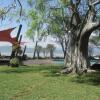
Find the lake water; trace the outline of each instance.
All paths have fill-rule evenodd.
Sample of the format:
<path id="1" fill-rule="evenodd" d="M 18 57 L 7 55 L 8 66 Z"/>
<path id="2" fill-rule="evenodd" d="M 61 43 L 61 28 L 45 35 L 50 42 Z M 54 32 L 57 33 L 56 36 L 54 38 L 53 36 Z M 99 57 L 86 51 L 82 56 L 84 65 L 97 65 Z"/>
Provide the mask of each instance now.
<path id="1" fill-rule="evenodd" d="M 54 64 L 64 65 L 64 59 L 60 59 L 62 60 L 53 60 Z M 97 63 L 97 60 L 91 60 L 90 62 L 90 66 L 91 66 L 96 63 Z"/>
<path id="2" fill-rule="evenodd" d="M 1 55 L 3 55 L 10 56 L 12 51 L 12 47 L 10 46 L 0 46 L 0 51 Z M 54 52 L 54 56 L 57 57 L 63 57 L 63 53 L 61 48 L 57 48 Z M 32 48 L 26 48 L 26 50 L 25 54 L 30 57 L 33 57 L 33 53 L 34 49 Z M 92 55 L 100 55 L 100 49 L 96 48 L 94 48 L 93 52 L 94 50 L 94 54 Z M 43 56 L 43 53 L 40 53 L 40 56 Z M 22 47 L 22 49 L 23 49 L 23 48 Z M 49 57 L 49 54 L 48 55 Z"/>
<path id="3" fill-rule="evenodd" d="M 10 56 L 12 51 L 12 47 L 8 46 L 0 46 L 0 51 L 1 55 Z M 56 49 L 54 52 L 54 56 L 57 57 L 63 57 L 63 53 L 61 49 Z M 33 56 L 33 50 L 35 49 L 31 48 L 27 48 L 25 53 L 27 56 L 32 58 Z M 61 59 L 57 60 L 54 60 L 54 64 L 64 65 L 64 60 L 63 59 L 59 60 Z M 96 50 L 95 55 L 100 54 L 100 50 L 95 48 L 95 52 Z M 93 59 L 90 63 L 91 65 L 97 62 L 94 60 Z M 40 56 L 43 56 L 43 53 L 41 53 Z M 22 47 L 22 49 L 23 49 L 23 48 Z M 48 55 L 49 57 L 49 54 Z"/>
<path id="4" fill-rule="evenodd" d="M 10 56 L 12 51 L 12 47 L 10 46 L 0 46 L 0 51 L 1 55 Z M 33 53 L 34 49 L 32 48 L 26 48 L 26 50 L 25 54 L 29 57 L 33 57 Z M 59 57 L 63 57 L 63 53 L 61 49 L 56 49 L 54 52 L 54 56 Z M 43 57 L 43 53 L 39 53 L 41 54 L 39 55 Z M 50 54 L 46 55 L 49 56 L 49 55 Z M 22 50 L 24 49 L 23 47 Z"/>

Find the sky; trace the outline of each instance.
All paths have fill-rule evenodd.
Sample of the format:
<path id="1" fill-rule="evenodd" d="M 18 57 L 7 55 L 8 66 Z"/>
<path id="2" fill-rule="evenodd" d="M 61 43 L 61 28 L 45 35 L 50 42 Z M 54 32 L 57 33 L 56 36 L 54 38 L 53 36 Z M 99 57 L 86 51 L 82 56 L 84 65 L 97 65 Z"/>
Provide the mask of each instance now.
<path id="1" fill-rule="evenodd" d="M 8 29 L 13 27 L 17 27 L 11 32 L 11 36 L 14 37 L 16 36 L 19 28 L 19 25 L 22 24 L 22 28 L 21 32 L 22 36 L 22 42 L 28 42 L 23 45 L 27 45 L 29 47 L 34 47 L 35 42 L 34 42 L 30 39 L 26 37 L 26 34 L 25 34 L 28 28 L 27 23 L 24 21 L 19 22 L 19 23 L 15 21 L 17 20 L 11 20 L 5 19 L 4 21 L 0 21 L 0 30 Z M 45 41 L 39 42 L 39 45 L 41 45 L 45 47 L 48 43 L 52 43 L 53 44 L 57 47 L 59 48 L 60 47 L 56 42 L 55 44 L 55 40 L 49 36 L 47 39 L 47 41 Z M 10 5 L 12 0 L 0 0 L 0 9 L 2 7 L 6 7 Z M 23 4 L 23 9 L 29 9 L 27 3 L 23 1 L 27 1 L 25 0 L 21 0 L 22 6 Z M 0 45 L 11 45 L 9 46 L 13 45 L 7 42 L 0 42 Z M 19 7 L 18 4 L 17 6 Z"/>

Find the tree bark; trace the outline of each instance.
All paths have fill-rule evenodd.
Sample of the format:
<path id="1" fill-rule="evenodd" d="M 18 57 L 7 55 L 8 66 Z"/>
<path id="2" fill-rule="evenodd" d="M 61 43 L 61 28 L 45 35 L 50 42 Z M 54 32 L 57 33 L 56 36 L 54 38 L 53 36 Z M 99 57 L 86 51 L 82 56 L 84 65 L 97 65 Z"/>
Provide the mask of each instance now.
<path id="1" fill-rule="evenodd" d="M 51 48 L 50 53 L 50 57 L 52 60 L 53 56 L 53 50 Z"/>
<path id="2" fill-rule="evenodd" d="M 40 53 L 37 49 L 37 59 L 41 58 L 40 57 Z"/>
<path id="3" fill-rule="evenodd" d="M 34 59 L 36 56 L 36 51 L 38 50 L 36 50 L 38 43 L 38 42 L 37 40 L 35 45 L 33 57 Z"/>
<path id="4" fill-rule="evenodd" d="M 82 32 L 79 39 L 77 40 L 78 37 L 73 36 L 75 37 L 73 38 L 74 37 L 70 35 L 70 39 L 68 40 L 70 40 L 68 44 L 67 51 L 66 51 L 67 53 L 65 59 L 65 63 L 64 65 L 65 69 L 60 72 L 65 73 L 69 73 L 71 72 L 76 73 L 80 75 L 87 71 L 88 66 L 89 68 L 88 53 L 88 46 L 89 38 L 93 30 L 94 30 L 98 27 L 90 28 L 90 29 L 85 27 L 85 28 L 83 29 L 87 31 L 82 31 Z"/>
<path id="5" fill-rule="evenodd" d="M 78 3 L 76 3 L 76 5 L 72 2 L 71 1 L 73 12 L 71 19 L 70 27 L 71 33 L 68 34 L 69 38 L 68 36 L 69 40 L 68 45 L 66 51 L 66 55 L 65 59 L 64 68 L 61 72 L 62 73 L 69 73 L 71 72 L 76 73 L 80 75 L 84 73 L 85 72 L 87 72 L 87 69 L 89 65 L 88 60 L 88 44 L 89 38 L 92 32 L 98 28 L 100 27 L 100 21 L 97 21 L 96 23 L 95 16 L 95 12 L 94 7 L 91 3 L 91 0 L 89 0 L 89 5 L 88 3 L 89 8 L 87 12 L 85 17 L 84 17 L 83 21 L 80 20 L 80 16 L 78 12 L 76 7 L 78 7 Z"/>

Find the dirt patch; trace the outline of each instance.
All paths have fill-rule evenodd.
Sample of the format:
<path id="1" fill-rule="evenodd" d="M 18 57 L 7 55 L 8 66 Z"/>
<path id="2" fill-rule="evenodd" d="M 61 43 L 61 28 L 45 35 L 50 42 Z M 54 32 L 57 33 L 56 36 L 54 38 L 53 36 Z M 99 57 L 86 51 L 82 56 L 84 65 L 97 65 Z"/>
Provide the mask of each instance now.
<path id="1" fill-rule="evenodd" d="M 34 65 L 43 65 L 54 64 L 54 62 L 52 60 L 48 59 L 41 59 L 43 60 L 39 59 L 34 59 L 36 60 L 29 60 L 23 61 L 23 65 L 31 66 Z"/>

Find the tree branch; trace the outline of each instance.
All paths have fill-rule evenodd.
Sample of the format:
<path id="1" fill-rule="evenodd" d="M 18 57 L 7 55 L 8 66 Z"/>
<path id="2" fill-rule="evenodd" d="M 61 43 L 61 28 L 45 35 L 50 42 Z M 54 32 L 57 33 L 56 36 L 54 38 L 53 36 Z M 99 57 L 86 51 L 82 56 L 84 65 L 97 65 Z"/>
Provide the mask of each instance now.
<path id="1" fill-rule="evenodd" d="M 81 20 L 80 16 L 78 12 L 78 7 L 80 3 L 81 0 L 76 0 L 76 3 L 74 5 L 73 0 L 70 1 L 72 13 L 70 26 L 75 25 L 76 26 L 80 24 Z"/>
<path id="2" fill-rule="evenodd" d="M 100 27 L 100 21 L 96 21 L 98 22 L 90 22 L 86 24 L 81 33 L 81 35 L 86 34 L 84 33 L 88 34 L 89 37 L 92 32 Z"/>
<path id="3" fill-rule="evenodd" d="M 3 9 L 5 10 L 0 14 L 0 19 L 1 17 L 3 21 L 3 17 L 9 12 L 11 12 L 9 11 L 15 7 L 15 5 L 13 5 L 11 6 Z M 7 10 L 7 8 L 8 8 L 8 9 Z"/>
<path id="4" fill-rule="evenodd" d="M 22 14 L 22 5 L 20 1 L 21 0 L 17 0 L 20 6 L 20 17 Z"/>
<path id="5" fill-rule="evenodd" d="M 93 31 L 100 27 L 100 20 L 94 23 L 91 23 L 92 25 L 91 31 Z"/>
<path id="6" fill-rule="evenodd" d="M 98 4 L 100 4 L 100 0 L 96 0 L 96 1 L 91 4 L 95 6 Z"/>

